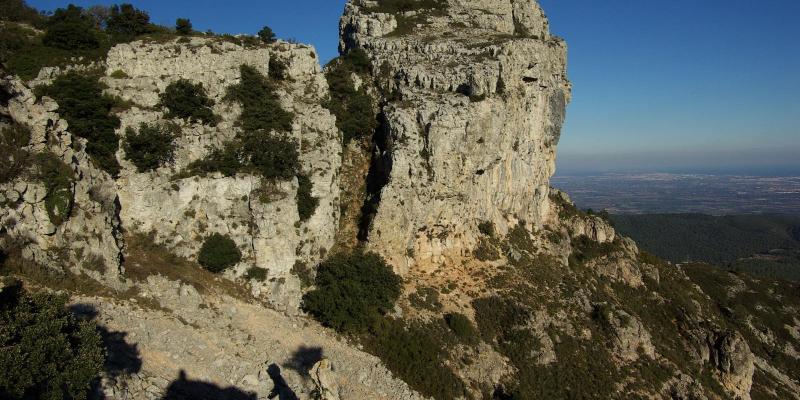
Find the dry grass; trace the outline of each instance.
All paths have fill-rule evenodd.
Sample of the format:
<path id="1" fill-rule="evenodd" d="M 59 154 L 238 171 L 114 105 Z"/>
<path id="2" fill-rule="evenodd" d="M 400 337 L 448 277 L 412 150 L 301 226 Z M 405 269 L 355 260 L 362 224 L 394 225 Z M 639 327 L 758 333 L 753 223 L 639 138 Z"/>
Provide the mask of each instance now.
<path id="1" fill-rule="evenodd" d="M 199 264 L 173 254 L 164 246 L 155 244 L 152 235 L 135 234 L 126 236 L 125 267 L 125 276 L 135 281 L 144 282 L 151 276 L 160 275 L 170 280 L 177 281 L 190 285 L 203 294 L 209 294 L 226 295 L 247 302 L 254 300 L 250 292 L 245 285 L 225 279 L 202 268 Z"/>

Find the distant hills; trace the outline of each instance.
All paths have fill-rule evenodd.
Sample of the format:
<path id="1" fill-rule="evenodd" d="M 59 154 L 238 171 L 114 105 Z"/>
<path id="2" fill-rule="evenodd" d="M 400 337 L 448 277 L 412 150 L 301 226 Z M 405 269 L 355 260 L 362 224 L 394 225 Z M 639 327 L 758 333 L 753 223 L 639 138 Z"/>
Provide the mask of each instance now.
<path id="1" fill-rule="evenodd" d="M 721 265 L 733 270 L 738 270 L 766 277 L 796 280 L 800 280 L 800 216 L 773 215 L 712 216 L 701 214 L 646 214 L 644 215 L 612 215 L 612 220 L 616 228 L 622 233 L 636 240 L 642 248 L 661 257 L 676 263 L 692 261 L 698 261 Z"/>

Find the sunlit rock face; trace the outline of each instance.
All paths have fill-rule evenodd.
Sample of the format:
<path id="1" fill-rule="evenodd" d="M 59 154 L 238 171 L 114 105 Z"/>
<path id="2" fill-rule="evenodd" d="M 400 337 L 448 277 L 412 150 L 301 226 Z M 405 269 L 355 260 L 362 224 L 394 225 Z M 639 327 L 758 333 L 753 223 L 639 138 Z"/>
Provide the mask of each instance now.
<path id="1" fill-rule="evenodd" d="M 554 172 L 556 149 L 572 88 L 566 76 L 566 46 L 563 40 L 550 34 L 547 20 L 536 1 L 449 1 L 449 6 L 436 10 L 421 10 L 397 14 L 385 13 L 375 1 L 350 0 L 340 23 L 340 50 L 344 52 L 358 48 L 365 50 L 372 61 L 375 74 L 389 101 L 382 108 L 382 125 L 376 137 L 384 184 L 375 194 L 377 207 L 367 231 L 369 247 L 381 253 L 402 273 L 418 263 L 439 264 L 470 254 L 477 240 L 477 225 L 485 221 L 492 222 L 501 236 L 522 219 L 531 227 L 540 227 L 552 220 L 548 203 L 549 180 Z"/>

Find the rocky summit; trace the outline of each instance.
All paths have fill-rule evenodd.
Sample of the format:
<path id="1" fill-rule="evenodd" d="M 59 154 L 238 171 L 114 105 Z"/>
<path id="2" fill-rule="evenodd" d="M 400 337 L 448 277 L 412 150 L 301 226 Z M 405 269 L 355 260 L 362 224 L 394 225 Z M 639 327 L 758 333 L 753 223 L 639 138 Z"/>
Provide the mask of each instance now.
<path id="1" fill-rule="evenodd" d="M 100 57 L 83 55 L 22 70 L 14 52 L 6 56 L 0 88 L 3 170 L 0 176 L 0 275 L 21 282 L 26 292 L 65 294 L 70 315 L 97 327 L 104 357 L 87 395 L 111 399 L 670 399 L 800 399 L 800 289 L 796 284 L 731 273 L 710 265 L 672 264 L 640 250 L 634 241 L 617 233 L 606 217 L 577 210 L 567 194 L 549 187 L 572 86 L 567 77 L 567 43 L 551 33 L 545 13 L 535 0 L 348 0 L 340 21 L 339 57 L 323 68 L 313 47 L 268 37 L 224 36 L 148 29 L 105 48 Z M 3 29 L 18 29 L 46 45 L 60 13 L 42 27 L 35 22 L 3 20 Z M 15 380 L 0 380 L 0 396 L 31 398 L 12 390 Z M 22 289 L 3 279 L 0 296 Z M 16 345 L 7 341 L 0 326 L 0 347 Z"/>

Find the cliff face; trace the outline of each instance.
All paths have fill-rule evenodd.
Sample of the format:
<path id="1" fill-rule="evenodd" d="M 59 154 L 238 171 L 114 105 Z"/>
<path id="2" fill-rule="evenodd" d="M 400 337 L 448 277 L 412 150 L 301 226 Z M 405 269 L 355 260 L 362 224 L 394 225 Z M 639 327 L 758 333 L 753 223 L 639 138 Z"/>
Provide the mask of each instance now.
<path id="1" fill-rule="evenodd" d="M 491 221 L 503 235 L 520 220 L 538 228 L 552 220 L 548 204 L 549 180 L 554 171 L 556 150 L 570 92 L 570 84 L 566 77 L 566 44 L 560 39 L 550 35 L 546 18 L 535 1 L 473 1 L 451 2 L 447 10 L 420 10 L 397 14 L 383 13 L 378 2 L 348 1 L 340 26 L 340 50 L 363 49 L 369 55 L 383 90 L 392 94 L 382 109 L 381 155 L 387 182 L 380 190 L 377 210 L 368 231 L 369 247 L 379 252 L 402 272 L 418 262 L 441 264 L 454 257 L 467 256 L 478 241 L 478 223 Z"/>

